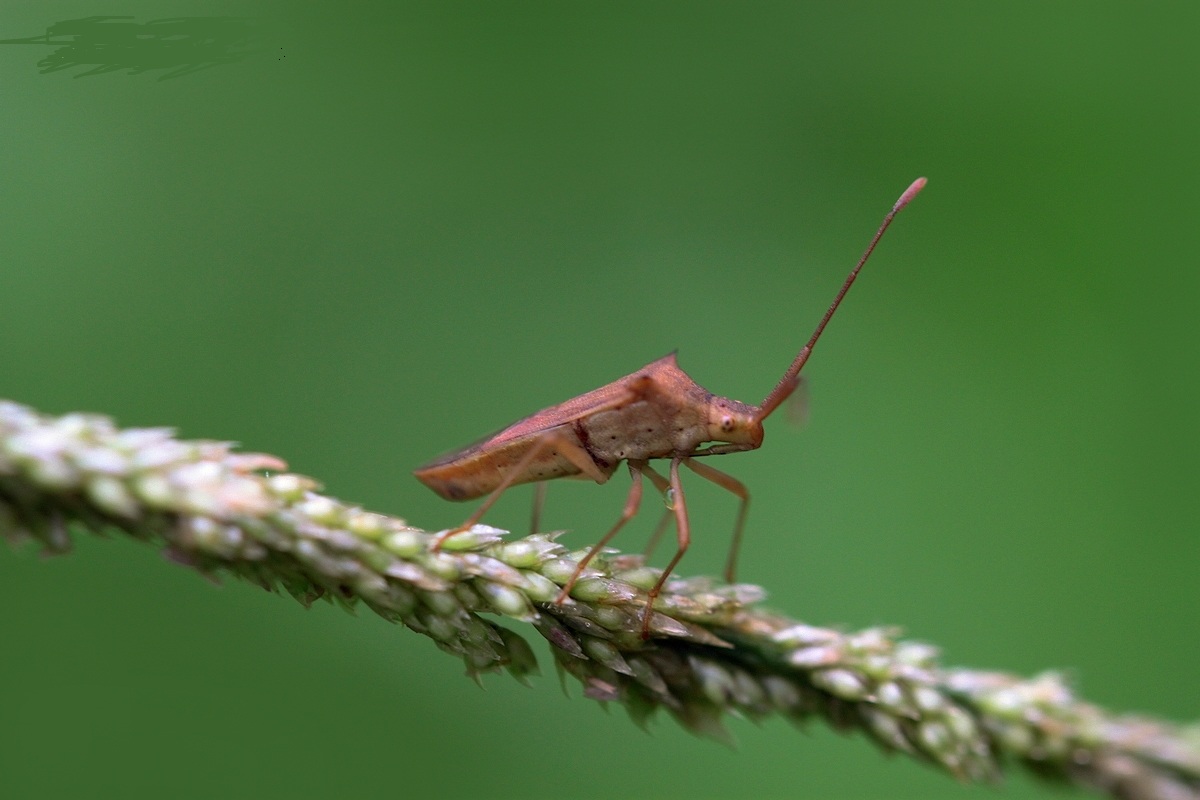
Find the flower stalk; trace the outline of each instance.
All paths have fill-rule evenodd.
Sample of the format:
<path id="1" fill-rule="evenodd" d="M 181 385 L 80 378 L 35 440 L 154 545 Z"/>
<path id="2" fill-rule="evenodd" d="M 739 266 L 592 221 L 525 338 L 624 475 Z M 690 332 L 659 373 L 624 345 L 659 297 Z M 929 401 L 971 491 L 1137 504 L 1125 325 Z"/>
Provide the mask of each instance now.
<path id="1" fill-rule="evenodd" d="M 12 542 L 37 541 L 47 553 L 69 552 L 72 531 L 121 532 L 162 547 L 165 556 L 215 579 L 229 574 L 309 604 L 321 599 L 348 607 L 360 604 L 427 637 L 464 662 L 471 677 L 503 669 L 525 683 L 539 668 L 527 639 L 496 620 L 528 623 L 548 642 L 557 668 L 582 683 L 585 697 L 620 704 L 639 725 L 661 709 L 697 734 L 726 739 L 723 719 L 730 714 L 756 719 L 775 714 L 799 722 L 817 715 L 839 730 L 861 732 L 888 751 L 903 753 L 967 781 L 993 781 L 1012 763 L 1122 799 L 1200 798 L 1200 725 L 1184 726 L 1109 712 L 1078 698 L 1059 674 L 1047 673 L 1028 679 L 1000 673 L 944 668 L 934 646 L 902 639 L 888 627 L 849 632 L 812 626 L 759 607 L 764 590 L 749 584 L 722 585 L 706 578 L 672 580 L 654 605 L 648 641 L 640 636 L 646 593 L 660 574 L 637 556 L 610 554 L 595 558 L 562 606 L 553 602 L 586 551 L 569 551 L 549 533 L 513 539 L 483 524 L 448 540 L 439 553 L 430 548 L 437 534 L 320 494 L 316 481 L 291 473 L 275 456 L 236 453 L 229 442 L 178 440 L 168 428 L 118 428 L 105 416 L 76 413 L 55 417 L 0 400 L 0 535 Z"/>

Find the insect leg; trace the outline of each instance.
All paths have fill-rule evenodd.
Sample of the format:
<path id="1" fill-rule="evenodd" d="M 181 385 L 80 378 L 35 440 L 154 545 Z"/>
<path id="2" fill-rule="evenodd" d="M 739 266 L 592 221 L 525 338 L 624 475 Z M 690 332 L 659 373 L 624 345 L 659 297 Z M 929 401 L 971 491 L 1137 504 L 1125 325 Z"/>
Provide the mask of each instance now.
<path id="1" fill-rule="evenodd" d="M 628 466 L 632 481 L 631 486 L 624 509 L 619 519 L 609 531 L 593 546 L 579 563 L 568 581 L 563 585 L 562 589 L 554 603 L 560 605 L 565 601 L 580 576 L 590 562 L 632 517 L 637 513 L 642 495 L 642 471 L 646 462 L 629 461 Z"/>
<path id="2" fill-rule="evenodd" d="M 649 559 L 655 550 L 668 523 L 673 515 L 671 508 L 667 508 L 659 519 L 643 552 L 644 557 Z M 647 464 L 644 468 L 644 472 L 662 495 L 666 496 L 670 487 L 668 481 Z"/>
<path id="3" fill-rule="evenodd" d="M 643 639 L 649 639 L 649 627 L 654 602 L 666 581 L 690 545 L 690 528 L 684 495 L 679 477 L 679 467 L 684 458 L 675 456 L 671 463 L 669 475 L 670 488 L 674 491 L 674 509 L 677 526 L 677 539 L 678 549 L 654 586 L 649 592 L 643 618 L 641 635 Z"/>
<path id="4" fill-rule="evenodd" d="M 588 453 L 557 430 L 551 429 L 538 438 L 533 444 L 509 471 L 505 477 L 480 506 L 463 524 L 439 535 L 432 546 L 433 552 L 438 552 L 447 539 L 474 526 L 517 478 L 523 475 L 536 458 L 548 449 L 552 448 L 584 473 L 598 482 L 603 483 L 608 478 L 596 465 Z"/>
<path id="5" fill-rule="evenodd" d="M 544 480 L 535 484 L 534 490 L 530 534 L 535 534 L 539 531 L 541 514 L 544 505 L 548 484 Z"/>
<path id="6" fill-rule="evenodd" d="M 741 501 L 735 525 L 733 538 L 724 573 L 726 582 L 733 583 L 736 570 L 736 563 L 750 501 L 749 491 L 744 484 L 726 473 L 687 457 L 682 463 L 697 474 L 739 497 Z"/>
<path id="7" fill-rule="evenodd" d="M 652 556 L 668 524 L 673 516 L 673 511 L 668 507 L 661 516 L 652 533 L 643 552 L 644 557 L 648 559 Z"/>

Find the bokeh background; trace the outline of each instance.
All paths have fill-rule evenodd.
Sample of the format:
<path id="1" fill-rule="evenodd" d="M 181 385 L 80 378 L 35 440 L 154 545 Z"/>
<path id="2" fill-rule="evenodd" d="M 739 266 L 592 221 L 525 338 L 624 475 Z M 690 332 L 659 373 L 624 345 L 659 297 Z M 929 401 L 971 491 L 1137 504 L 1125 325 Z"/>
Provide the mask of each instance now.
<path id="1" fill-rule="evenodd" d="M 101 13 L 134 15 L 136 24 L 171 16 L 256 15 L 270 35 L 256 56 L 186 74 L 121 70 L 77 77 L 97 64 L 40 74 L 49 45 L 0 46 L 0 395 L 52 412 L 101 410 L 127 425 L 176 425 L 184 436 L 231 439 L 284 457 L 339 496 L 435 529 L 458 523 L 471 508 L 444 503 L 409 476 L 414 466 L 521 416 L 616 378 L 677 347 L 682 366 L 708 389 L 755 403 L 776 382 L 896 195 L 921 174 L 929 187 L 899 219 L 810 362 L 811 422 L 799 431 L 773 418 L 762 450 L 721 460 L 755 492 L 741 573 L 769 588 L 771 605 L 817 624 L 895 624 L 944 648 L 946 662 L 1023 672 L 1065 668 L 1096 703 L 1183 720 L 1200 717 L 1194 665 L 1200 656 L 1198 352 L 1196 18 L 1184 10 L 1097 3 L 129 3 L 39 2 L 6 8 L 0 38 L 38 36 L 51 24 Z M 431 642 L 371 617 L 300 606 L 241 584 L 216 588 L 134 542 L 82 539 L 73 556 L 43 561 L 34 551 L 0 551 L 0 769 L 7 797 L 888 797 L 1048 797 L 1053 791 L 1016 773 L 1001 789 L 969 787 L 825 729 L 731 721 L 738 750 L 690 737 L 665 718 L 644 735 L 620 713 L 560 692 L 552 668 L 529 689 L 496 675 L 480 690 Z M 553 484 L 544 519 L 582 546 L 616 519 L 628 482 Z M 682 574 L 719 571 L 735 509 L 731 497 L 693 480 L 688 486 L 696 539 Z M 505 497 L 488 521 L 523 532 L 528 523 L 528 487 Z M 638 550 L 658 514 L 651 511 L 619 543 Z"/>

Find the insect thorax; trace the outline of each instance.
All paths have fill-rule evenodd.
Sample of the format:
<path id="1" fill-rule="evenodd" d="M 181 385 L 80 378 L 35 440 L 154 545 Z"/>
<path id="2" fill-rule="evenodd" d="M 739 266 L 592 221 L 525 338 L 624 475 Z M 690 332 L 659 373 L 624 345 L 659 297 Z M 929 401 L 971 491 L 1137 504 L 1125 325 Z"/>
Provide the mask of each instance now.
<path id="1" fill-rule="evenodd" d="M 637 401 L 621 408 L 592 414 L 576 423 L 576 432 L 587 450 L 599 464 L 613 464 L 622 460 L 642 460 L 669 457 L 693 452 L 707 438 L 706 417 L 703 411 L 681 407 L 664 409 L 660 399 L 655 402 Z"/>

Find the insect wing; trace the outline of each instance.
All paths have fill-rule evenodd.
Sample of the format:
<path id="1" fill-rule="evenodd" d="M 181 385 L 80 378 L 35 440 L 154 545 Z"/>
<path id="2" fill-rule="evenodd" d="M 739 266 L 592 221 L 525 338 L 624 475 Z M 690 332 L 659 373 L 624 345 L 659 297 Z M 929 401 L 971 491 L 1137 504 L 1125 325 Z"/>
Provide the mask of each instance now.
<path id="1" fill-rule="evenodd" d="M 636 399 L 654 387 L 654 374 L 675 365 L 675 357 L 673 352 L 616 381 L 556 405 L 546 408 L 513 423 L 466 446 L 444 454 L 417 469 L 418 472 L 464 459 L 485 450 L 503 445 L 522 438 L 538 434 L 557 426 L 569 424 L 596 412 L 621 406 Z"/>

